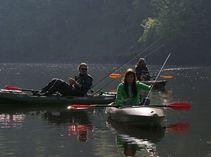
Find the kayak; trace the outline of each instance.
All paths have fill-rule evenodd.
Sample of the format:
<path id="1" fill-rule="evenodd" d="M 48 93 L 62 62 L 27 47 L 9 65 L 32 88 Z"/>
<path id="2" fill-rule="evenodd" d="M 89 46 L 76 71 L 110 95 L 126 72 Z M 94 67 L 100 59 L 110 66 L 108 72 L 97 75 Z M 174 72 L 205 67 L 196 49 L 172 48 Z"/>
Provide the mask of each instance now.
<path id="1" fill-rule="evenodd" d="M 165 86 L 167 82 L 167 80 L 155 80 L 157 81 L 153 80 L 149 80 L 151 81 L 140 81 L 143 83 L 149 85 L 153 85 L 153 89 L 157 90 L 162 91 L 165 89 Z"/>
<path id="2" fill-rule="evenodd" d="M 164 110 L 160 108 L 155 107 L 137 106 L 133 106 L 131 107 L 126 107 L 122 108 L 110 107 L 106 108 L 106 112 L 108 116 L 109 119 L 117 122 L 129 125 L 136 125 L 150 127 L 154 127 L 161 126 L 163 122 L 163 120 L 165 116 Z"/>
<path id="3" fill-rule="evenodd" d="M 56 105 L 67 106 L 73 104 L 107 104 L 113 102 L 115 98 L 115 95 L 113 94 L 106 93 L 99 95 L 90 95 L 82 97 L 78 97 L 74 96 L 65 97 L 58 95 L 45 96 L 41 96 L 33 95 L 32 93 L 28 93 L 20 91 L 14 90 L 9 90 L 1 89 L 0 92 L 0 107 L 5 106 L 7 107 L 11 106 L 28 105 L 26 106 L 33 105 L 37 106 L 40 105 L 48 105 L 52 106 Z"/>

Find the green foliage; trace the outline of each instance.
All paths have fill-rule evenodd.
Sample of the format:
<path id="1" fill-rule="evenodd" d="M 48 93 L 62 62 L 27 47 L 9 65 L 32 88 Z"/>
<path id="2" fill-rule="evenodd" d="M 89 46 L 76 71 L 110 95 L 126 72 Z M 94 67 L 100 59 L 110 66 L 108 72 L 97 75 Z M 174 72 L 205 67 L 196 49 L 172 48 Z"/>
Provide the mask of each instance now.
<path id="1" fill-rule="evenodd" d="M 211 12 L 209 7 L 211 3 L 211 0 L 152 0 L 153 12 L 153 18 L 146 18 L 143 23 L 144 28 L 144 32 L 140 38 L 141 44 L 151 42 L 155 38 L 161 38 L 167 49 L 173 49 L 179 59 L 179 55 L 184 58 L 184 54 L 185 55 L 193 60 L 201 59 L 201 61 L 206 58 L 211 56 L 211 48 L 209 43 L 211 42 L 211 33 L 210 18 Z"/>
<path id="2" fill-rule="evenodd" d="M 154 18 L 155 19 L 151 18 L 147 18 L 149 19 L 144 20 L 142 25 L 141 25 L 144 29 L 143 35 L 140 37 L 139 42 L 150 42 L 154 40 L 156 40 L 159 26 L 159 22 L 158 20 Z"/>
<path id="3" fill-rule="evenodd" d="M 161 23 L 159 28 L 159 35 L 162 39 L 166 39 L 166 41 L 171 42 L 173 42 L 179 38 L 183 37 L 185 29 L 185 24 L 188 18 L 187 10 L 185 0 L 173 0 L 175 1 L 167 0 L 157 0 L 159 1 L 154 1 L 153 4 L 155 8 L 157 16 L 158 21 Z"/>

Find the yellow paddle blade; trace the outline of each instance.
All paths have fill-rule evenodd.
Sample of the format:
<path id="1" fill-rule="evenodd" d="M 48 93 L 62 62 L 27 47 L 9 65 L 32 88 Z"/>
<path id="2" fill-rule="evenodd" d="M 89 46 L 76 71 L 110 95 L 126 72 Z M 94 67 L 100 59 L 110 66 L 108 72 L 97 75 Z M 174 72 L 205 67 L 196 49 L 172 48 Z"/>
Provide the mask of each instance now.
<path id="1" fill-rule="evenodd" d="M 109 78 L 116 79 L 121 78 L 121 74 L 115 73 L 111 73 L 109 76 Z"/>
<path id="2" fill-rule="evenodd" d="M 174 78 L 174 76 L 172 75 L 160 75 L 160 78 L 169 79 Z"/>

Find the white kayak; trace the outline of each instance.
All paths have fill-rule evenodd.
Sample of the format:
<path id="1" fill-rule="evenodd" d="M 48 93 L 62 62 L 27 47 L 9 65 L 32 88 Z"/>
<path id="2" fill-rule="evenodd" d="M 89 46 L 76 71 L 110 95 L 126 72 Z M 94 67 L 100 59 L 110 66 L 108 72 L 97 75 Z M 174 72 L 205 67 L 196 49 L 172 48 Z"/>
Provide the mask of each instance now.
<path id="1" fill-rule="evenodd" d="M 110 120 L 113 120 L 117 122 L 124 123 L 128 125 L 137 125 L 150 127 L 161 126 L 164 118 L 165 116 L 164 110 L 160 108 L 153 107 L 139 106 L 135 106 L 131 107 L 118 108 L 114 107 L 107 107 L 106 110 L 107 115 Z"/>

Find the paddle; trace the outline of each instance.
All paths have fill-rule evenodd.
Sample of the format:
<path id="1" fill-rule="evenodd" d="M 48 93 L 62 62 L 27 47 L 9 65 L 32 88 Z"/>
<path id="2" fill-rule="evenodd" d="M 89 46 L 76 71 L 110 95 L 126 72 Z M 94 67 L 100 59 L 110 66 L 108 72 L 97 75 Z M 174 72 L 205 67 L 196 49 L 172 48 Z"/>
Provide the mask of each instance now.
<path id="1" fill-rule="evenodd" d="M 72 105 L 67 107 L 68 110 L 85 110 L 97 107 L 119 107 L 119 105 L 110 105 L 112 106 L 106 105 L 95 105 L 81 104 L 74 104 Z"/>
<path id="2" fill-rule="evenodd" d="M 36 92 L 38 92 L 38 90 L 28 89 L 21 88 L 16 86 L 9 85 L 5 85 L 4 89 L 11 90 L 25 91 Z"/>
<path id="3" fill-rule="evenodd" d="M 118 79 L 122 77 L 122 75 L 118 73 L 111 73 L 109 76 L 109 78 L 114 79 Z M 161 75 L 158 77 L 165 79 L 171 79 L 175 77 L 172 75 Z"/>
<path id="4" fill-rule="evenodd" d="M 182 102 L 174 102 L 169 104 L 163 105 L 159 105 L 156 107 L 167 107 L 175 110 L 179 110 L 188 111 L 190 109 L 191 109 L 192 106 L 191 103 L 190 103 L 186 101 Z M 155 105 L 154 105 L 155 107 L 157 106 Z M 151 106 L 153 105 L 148 105 Z"/>
<path id="5" fill-rule="evenodd" d="M 191 103 L 187 102 L 174 102 L 164 105 L 154 105 L 144 106 L 147 107 L 164 107 L 176 110 L 187 111 L 191 108 Z M 78 104 L 74 104 L 70 106 L 68 106 L 69 111 L 70 110 L 84 110 L 89 109 L 95 107 L 121 107 L 118 105 L 92 105 Z M 129 106 L 124 106 L 127 107 Z"/>

